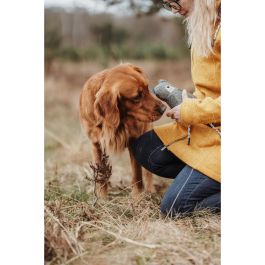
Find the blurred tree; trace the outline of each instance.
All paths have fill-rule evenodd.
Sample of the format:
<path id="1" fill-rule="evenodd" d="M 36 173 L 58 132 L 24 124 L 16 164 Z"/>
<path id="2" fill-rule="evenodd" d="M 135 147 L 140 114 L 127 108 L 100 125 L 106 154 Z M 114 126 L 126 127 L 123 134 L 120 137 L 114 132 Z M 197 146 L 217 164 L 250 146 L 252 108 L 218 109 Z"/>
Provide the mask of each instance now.
<path id="1" fill-rule="evenodd" d="M 128 32 L 125 29 L 116 27 L 109 21 L 99 25 L 96 25 L 92 26 L 91 30 L 97 39 L 98 43 L 102 48 L 103 54 L 102 59 L 102 63 L 104 66 L 108 66 L 109 61 L 111 58 L 117 60 L 119 59 L 117 54 L 113 51 L 113 47 L 114 45 L 120 47 L 121 47 L 124 42 L 129 36 Z"/>
<path id="2" fill-rule="evenodd" d="M 109 13 L 91 13 L 86 9 L 80 9 L 66 10 L 62 8 L 45 8 L 45 69 L 49 69 L 54 59 L 64 59 L 73 61 L 86 60 L 97 60 L 106 67 L 112 58 L 117 62 L 123 61 L 129 59 L 158 59 L 162 60 L 179 59 L 189 55 L 189 51 L 186 44 L 185 33 L 185 29 L 182 18 L 176 16 L 144 15 L 140 17 L 126 13 L 120 13 L 116 16 Z M 139 6 L 134 8 L 135 11 L 139 7 L 143 11 L 144 6 L 149 8 L 145 8 L 145 13 L 149 10 L 155 1 L 148 0 L 139 0 L 135 3 Z M 117 4 L 123 2 L 129 7 L 130 0 L 116 1 L 112 3 L 108 0 L 96 0 L 100 2 L 108 1 L 108 4 Z M 119 11 L 119 7 L 115 10 Z"/>
<path id="3" fill-rule="evenodd" d="M 44 35 L 45 43 L 45 71 L 48 72 L 50 68 L 53 61 L 58 54 L 62 42 L 62 38 L 59 30 L 55 28 L 51 29 L 47 27 L 45 27 Z"/>

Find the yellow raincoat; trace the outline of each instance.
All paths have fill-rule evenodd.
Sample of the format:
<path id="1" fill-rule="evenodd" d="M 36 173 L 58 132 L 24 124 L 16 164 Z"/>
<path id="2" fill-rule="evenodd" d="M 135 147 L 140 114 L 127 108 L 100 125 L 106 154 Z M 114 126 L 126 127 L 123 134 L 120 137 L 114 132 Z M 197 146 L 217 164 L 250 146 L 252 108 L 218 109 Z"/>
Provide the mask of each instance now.
<path id="1" fill-rule="evenodd" d="M 210 123 L 216 124 L 217 128 L 221 129 L 221 68 L 221 33 L 219 29 L 213 48 L 214 53 L 207 57 L 201 57 L 196 55 L 194 51 L 191 51 L 191 68 L 192 78 L 195 88 L 194 94 L 197 99 L 185 99 L 181 105 L 180 112 L 180 122 L 174 122 L 159 126 L 155 126 L 154 130 L 159 137 L 169 150 L 188 165 L 215 180 L 219 182 L 221 178 L 220 159 L 221 140 L 219 134 L 212 128 L 206 125 Z M 177 140 L 186 136 L 188 125 L 191 125 L 191 140 L 189 146 L 187 139 Z"/>

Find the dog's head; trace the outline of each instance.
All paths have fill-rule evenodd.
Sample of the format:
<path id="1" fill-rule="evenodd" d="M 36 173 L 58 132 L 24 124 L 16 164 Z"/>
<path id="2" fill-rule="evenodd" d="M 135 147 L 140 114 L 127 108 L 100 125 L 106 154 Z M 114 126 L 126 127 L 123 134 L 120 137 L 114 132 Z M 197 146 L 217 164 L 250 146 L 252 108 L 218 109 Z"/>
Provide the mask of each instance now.
<path id="1" fill-rule="evenodd" d="M 111 127 L 117 127 L 122 119 L 130 117 L 143 122 L 152 122 L 158 120 L 166 110 L 166 107 L 163 103 L 150 93 L 148 86 L 148 81 L 142 69 L 132 64 L 122 64 L 109 70 L 105 76 L 104 80 L 100 89 L 96 95 L 96 99 L 94 106 L 96 115 L 102 119 Z"/>

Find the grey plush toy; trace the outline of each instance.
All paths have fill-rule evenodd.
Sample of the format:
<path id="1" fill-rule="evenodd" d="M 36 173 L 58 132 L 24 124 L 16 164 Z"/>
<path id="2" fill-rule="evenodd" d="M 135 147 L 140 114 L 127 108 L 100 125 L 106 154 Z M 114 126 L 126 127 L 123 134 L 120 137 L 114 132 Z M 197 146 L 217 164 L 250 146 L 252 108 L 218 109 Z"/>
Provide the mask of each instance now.
<path id="1" fill-rule="evenodd" d="M 168 104 L 170 108 L 172 108 L 182 103 L 183 99 L 182 98 L 182 90 L 175 87 L 165 80 L 159 80 L 158 84 L 154 87 L 153 86 L 153 91 L 156 96 L 160 99 L 164 101 Z M 187 93 L 188 97 L 191 98 L 195 98 L 195 96 L 188 92 Z"/>

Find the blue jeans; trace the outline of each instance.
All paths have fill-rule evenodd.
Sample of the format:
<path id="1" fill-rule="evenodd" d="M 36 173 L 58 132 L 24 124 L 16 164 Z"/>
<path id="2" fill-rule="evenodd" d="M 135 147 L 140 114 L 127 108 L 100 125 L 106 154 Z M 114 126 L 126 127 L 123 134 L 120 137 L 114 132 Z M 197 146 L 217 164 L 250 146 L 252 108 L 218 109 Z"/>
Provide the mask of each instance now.
<path id="1" fill-rule="evenodd" d="M 176 214 L 189 213 L 198 209 L 209 209 L 214 212 L 219 212 L 221 207 L 221 184 L 187 165 L 167 149 L 161 150 L 163 143 L 153 130 L 152 130 L 145 133 L 133 141 L 133 153 L 138 163 L 151 172 L 159 176 L 174 179 L 173 183 L 169 187 L 164 196 L 161 203 L 161 212 L 166 215 L 175 216 Z"/>

